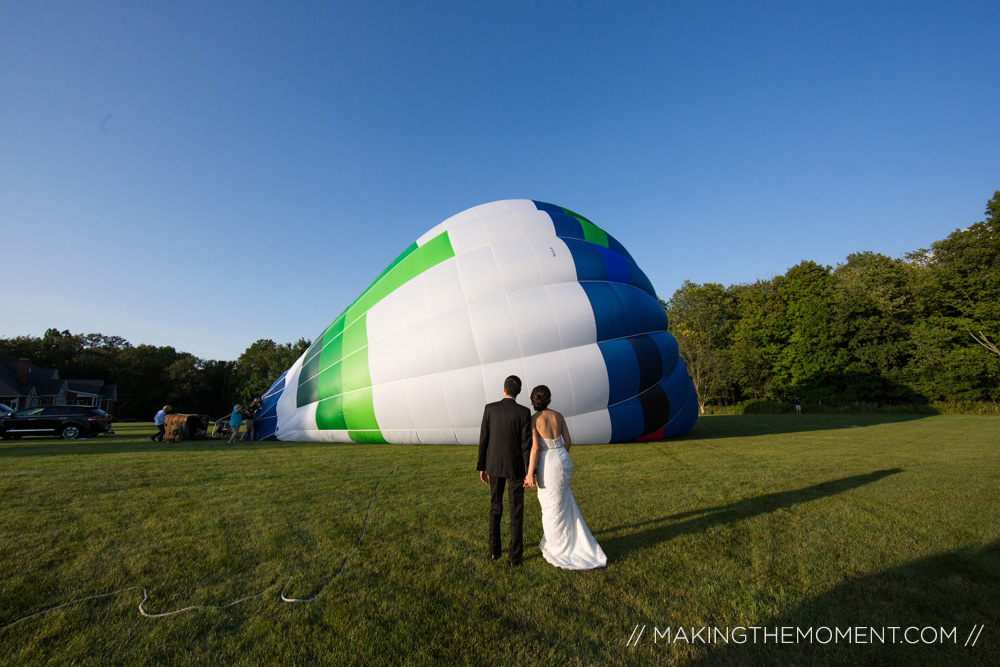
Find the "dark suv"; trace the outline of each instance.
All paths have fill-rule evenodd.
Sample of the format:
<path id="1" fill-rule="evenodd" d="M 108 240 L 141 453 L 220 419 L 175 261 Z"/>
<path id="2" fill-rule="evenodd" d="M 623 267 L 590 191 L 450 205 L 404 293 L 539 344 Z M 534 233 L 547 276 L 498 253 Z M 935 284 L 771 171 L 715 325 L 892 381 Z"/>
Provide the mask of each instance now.
<path id="1" fill-rule="evenodd" d="M 72 439 L 110 432 L 111 418 L 106 412 L 98 408 L 86 406 L 64 406 L 39 406 L 16 411 L 0 420 L 0 435 L 6 439 L 15 439 L 25 435 L 57 435 L 67 439 Z"/>

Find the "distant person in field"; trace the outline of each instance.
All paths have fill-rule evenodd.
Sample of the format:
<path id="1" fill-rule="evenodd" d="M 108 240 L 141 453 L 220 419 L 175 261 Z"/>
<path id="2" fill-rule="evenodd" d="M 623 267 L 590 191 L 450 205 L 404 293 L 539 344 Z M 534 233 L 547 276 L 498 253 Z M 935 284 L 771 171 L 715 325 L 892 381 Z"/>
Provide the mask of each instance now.
<path id="1" fill-rule="evenodd" d="M 243 418 L 240 405 L 236 403 L 233 407 L 230 418 L 229 423 L 232 432 L 228 443 L 231 444 L 237 441 L 239 436 L 240 428 L 243 422 Z"/>
<path id="2" fill-rule="evenodd" d="M 796 414 L 801 414 L 802 412 L 802 408 L 801 399 L 796 397 L 795 402 L 795 408 Z"/>
<path id="3" fill-rule="evenodd" d="M 159 431 L 157 433 L 149 438 L 153 441 L 163 442 L 165 431 L 165 415 L 171 411 L 171 406 L 166 405 L 155 414 L 153 422 Z"/>

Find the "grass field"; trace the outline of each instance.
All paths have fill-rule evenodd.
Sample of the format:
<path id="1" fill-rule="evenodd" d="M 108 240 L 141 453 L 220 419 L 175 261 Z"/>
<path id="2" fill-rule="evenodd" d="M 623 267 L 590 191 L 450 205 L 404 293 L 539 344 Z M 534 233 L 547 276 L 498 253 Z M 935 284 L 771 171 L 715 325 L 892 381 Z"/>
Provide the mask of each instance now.
<path id="1" fill-rule="evenodd" d="M 608 568 L 591 572 L 567 572 L 550 567 L 537 551 L 541 519 L 533 491 L 526 491 L 525 562 L 519 569 L 486 560 L 488 493 L 475 474 L 475 447 L 349 446 L 277 442 L 152 444 L 150 425 L 122 425 L 113 437 L 68 442 L 40 437 L 0 443 L 0 660 L 6 664 L 997 664 L 1000 659 L 1000 418 L 914 415 L 705 416 L 687 438 L 663 443 L 574 447 L 573 494 L 609 558 Z M 736 628 L 901 628 L 872 643 L 778 643 Z M 732 632 L 729 644 L 699 628 Z M 279 597 L 318 597 L 312 602 L 284 603 Z M 141 617 L 204 606 L 161 618 Z"/>

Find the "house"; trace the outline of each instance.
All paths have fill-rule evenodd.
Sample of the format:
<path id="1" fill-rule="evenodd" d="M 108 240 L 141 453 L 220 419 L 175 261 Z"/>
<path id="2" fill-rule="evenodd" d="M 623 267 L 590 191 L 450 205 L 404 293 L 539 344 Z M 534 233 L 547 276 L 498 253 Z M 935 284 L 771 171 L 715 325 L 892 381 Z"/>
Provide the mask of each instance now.
<path id="1" fill-rule="evenodd" d="M 99 379 L 69 380 L 60 379 L 58 370 L 41 368 L 31 363 L 29 359 L 22 358 L 16 362 L 8 362 L 0 363 L 0 402 L 14 409 L 20 409 L 42 405 L 82 405 L 98 407 L 112 414 L 117 398 L 117 390 L 115 385 L 110 385 Z"/>

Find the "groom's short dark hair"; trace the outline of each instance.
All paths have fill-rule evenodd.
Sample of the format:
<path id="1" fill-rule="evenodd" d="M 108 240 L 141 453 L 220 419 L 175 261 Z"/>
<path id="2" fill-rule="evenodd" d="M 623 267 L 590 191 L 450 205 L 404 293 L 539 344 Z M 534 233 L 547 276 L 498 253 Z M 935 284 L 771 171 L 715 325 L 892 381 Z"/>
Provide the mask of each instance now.
<path id="1" fill-rule="evenodd" d="M 520 393 L 522 385 L 520 377 L 513 375 L 507 377 L 504 383 L 504 392 L 511 397 L 515 397 Z"/>

